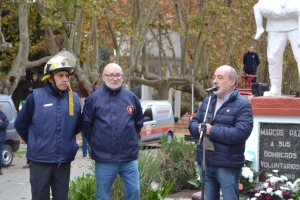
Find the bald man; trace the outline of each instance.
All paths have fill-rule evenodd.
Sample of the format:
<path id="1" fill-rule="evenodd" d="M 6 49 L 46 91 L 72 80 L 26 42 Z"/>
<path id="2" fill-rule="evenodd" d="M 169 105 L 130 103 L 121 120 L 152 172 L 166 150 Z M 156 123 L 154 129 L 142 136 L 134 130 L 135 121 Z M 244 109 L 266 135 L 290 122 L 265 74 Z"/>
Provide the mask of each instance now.
<path id="1" fill-rule="evenodd" d="M 213 200 L 220 199 L 220 194 L 218 191 L 222 190 L 223 200 L 239 200 L 239 194 L 238 187 L 240 177 L 244 163 L 245 144 L 252 131 L 253 125 L 253 118 L 251 105 L 247 99 L 238 93 L 236 86 L 238 79 L 236 71 L 230 66 L 225 65 L 218 68 L 217 69 L 214 74 L 213 85 L 217 86 L 219 89 L 211 94 L 211 102 L 206 116 L 211 116 L 213 120 L 211 124 L 206 123 L 206 134 L 214 144 L 215 153 L 206 153 L 205 189 L 204 194 L 206 199 Z M 199 139 L 201 130 L 201 122 L 203 122 L 209 98 L 206 97 L 198 110 L 196 115 L 191 121 L 188 128 L 191 134 L 197 139 Z M 197 153 L 196 160 L 202 168 L 203 154 L 202 142 L 197 147 Z"/>
<path id="2" fill-rule="evenodd" d="M 122 83 L 123 73 L 122 68 L 117 64 L 111 63 L 106 65 L 102 74 L 102 78 L 105 84 L 88 97 L 85 101 L 85 105 L 83 109 L 83 115 L 82 132 L 91 144 L 91 157 L 95 162 L 95 168 L 97 184 L 96 200 L 109 200 L 111 189 L 116 176 L 119 174 L 123 181 L 125 190 L 126 200 L 135 200 L 140 199 L 140 188 L 139 184 L 138 157 L 139 146 L 138 143 L 140 131 L 143 126 L 143 114 L 141 105 L 139 100 L 135 94 L 127 89 L 122 87 Z"/>

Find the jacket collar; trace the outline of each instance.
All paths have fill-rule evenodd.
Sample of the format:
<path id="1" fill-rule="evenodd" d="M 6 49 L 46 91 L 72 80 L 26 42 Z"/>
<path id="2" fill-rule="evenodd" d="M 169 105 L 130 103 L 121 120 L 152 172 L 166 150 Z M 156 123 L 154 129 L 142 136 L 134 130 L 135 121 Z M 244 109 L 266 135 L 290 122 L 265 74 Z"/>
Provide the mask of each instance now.
<path id="1" fill-rule="evenodd" d="M 65 94 L 69 91 L 69 88 L 68 88 L 64 91 L 61 92 L 52 86 L 51 83 L 50 84 L 47 80 L 45 88 L 48 92 L 54 96 L 59 97 L 63 96 Z"/>
<path id="2" fill-rule="evenodd" d="M 229 97 L 227 98 L 226 102 L 229 101 L 233 100 L 232 99 L 236 98 L 237 94 L 238 96 L 238 91 L 236 87 L 231 93 Z M 217 98 L 217 95 L 215 94 L 214 93 L 212 97 L 216 102 Z"/>
<path id="3" fill-rule="evenodd" d="M 111 90 L 113 89 L 109 88 L 104 82 L 103 89 L 108 92 L 112 93 L 116 94 L 114 93 L 119 93 L 122 89 L 122 85 L 118 88 L 115 90 Z"/>

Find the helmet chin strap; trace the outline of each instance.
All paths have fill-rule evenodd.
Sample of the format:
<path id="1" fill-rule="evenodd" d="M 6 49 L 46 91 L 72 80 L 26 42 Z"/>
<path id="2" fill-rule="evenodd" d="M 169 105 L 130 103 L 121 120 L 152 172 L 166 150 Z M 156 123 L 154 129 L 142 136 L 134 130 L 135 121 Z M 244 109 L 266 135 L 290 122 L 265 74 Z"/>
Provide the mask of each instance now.
<path id="1" fill-rule="evenodd" d="M 74 116 L 74 105 L 73 92 L 70 86 L 70 83 L 68 83 L 69 91 L 68 95 L 69 109 L 69 114 L 70 116 Z M 59 92 L 61 96 L 61 93 L 62 91 L 58 89 L 58 88 L 55 81 L 54 76 L 52 73 L 50 75 L 53 81 L 55 87 Z"/>
<path id="2" fill-rule="evenodd" d="M 62 91 L 58 89 L 58 88 L 55 81 L 54 76 L 52 73 L 50 75 L 56 89 L 61 93 Z"/>

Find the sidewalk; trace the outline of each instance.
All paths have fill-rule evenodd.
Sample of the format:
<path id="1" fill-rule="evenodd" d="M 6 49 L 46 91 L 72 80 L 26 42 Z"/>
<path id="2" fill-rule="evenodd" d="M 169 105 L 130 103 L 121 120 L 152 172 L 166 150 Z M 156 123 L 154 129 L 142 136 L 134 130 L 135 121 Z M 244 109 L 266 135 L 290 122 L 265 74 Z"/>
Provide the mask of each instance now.
<path id="1" fill-rule="evenodd" d="M 15 154 L 12 165 L 7 168 L 2 168 L 3 174 L 4 175 L 0 175 L 0 199 L 7 200 L 7 199 L 14 200 L 31 200 L 31 190 L 29 180 L 29 169 L 23 169 L 23 167 L 26 163 L 27 160 L 25 156 L 26 152 L 25 144 L 21 144 L 18 153 L 24 153 L 22 154 Z M 76 155 L 75 159 L 71 164 L 71 180 L 78 176 L 82 176 L 82 173 L 89 173 L 90 171 L 89 169 L 91 165 L 91 159 L 87 158 L 83 158 L 81 149 L 79 149 Z"/>
<path id="2" fill-rule="evenodd" d="M 31 190 L 29 180 L 29 169 L 23 169 L 23 167 L 26 163 L 27 159 L 26 158 L 26 151 L 25 144 L 20 144 L 19 151 L 15 154 L 12 165 L 9 168 L 2 168 L 3 174 L 0 178 L 0 199 L 21 200 L 31 200 Z M 82 176 L 82 173 L 90 173 L 91 159 L 87 158 L 83 158 L 81 148 L 77 152 L 75 159 L 71 164 L 71 180 L 78 176 Z M 77 140 L 77 144 L 81 145 L 81 140 Z M 165 200 L 174 200 L 174 198 L 165 198 Z M 190 199 L 184 198 L 179 200 L 192 200 Z"/>

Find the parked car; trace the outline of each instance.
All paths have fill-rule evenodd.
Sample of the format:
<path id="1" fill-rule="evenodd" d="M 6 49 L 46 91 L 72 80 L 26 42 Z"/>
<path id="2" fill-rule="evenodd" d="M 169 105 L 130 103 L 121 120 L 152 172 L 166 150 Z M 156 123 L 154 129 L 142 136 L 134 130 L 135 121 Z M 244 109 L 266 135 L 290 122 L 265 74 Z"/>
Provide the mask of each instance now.
<path id="1" fill-rule="evenodd" d="M 6 114 L 9 121 L 9 124 L 6 130 L 6 139 L 3 151 L 2 152 L 2 166 L 6 167 L 10 166 L 13 161 L 13 153 L 19 150 L 20 145 L 20 141 L 18 135 L 18 134 L 14 127 L 14 123 L 16 119 L 17 115 L 17 112 L 14 104 L 10 96 L 0 94 L 0 101 L 2 104 L 2 111 Z"/>
<path id="2" fill-rule="evenodd" d="M 140 133 L 140 141 L 142 144 L 149 143 L 155 143 L 160 142 L 160 138 L 164 135 L 167 135 L 168 139 L 168 142 L 172 140 L 174 136 L 174 125 L 175 125 L 173 112 L 172 107 L 172 106 L 169 102 L 165 101 L 153 100 L 141 100 L 141 105 L 143 110 L 144 116 L 144 122 L 143 127 Z"/>

